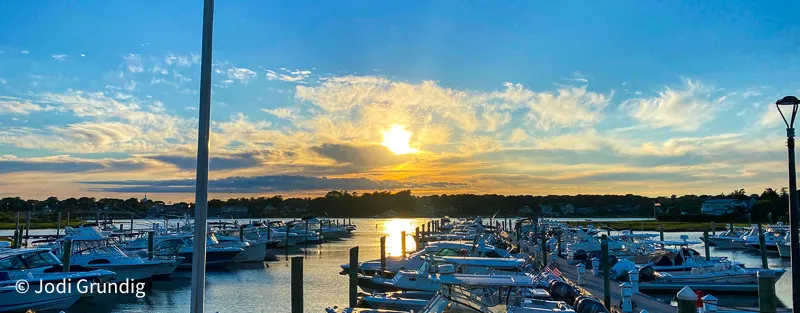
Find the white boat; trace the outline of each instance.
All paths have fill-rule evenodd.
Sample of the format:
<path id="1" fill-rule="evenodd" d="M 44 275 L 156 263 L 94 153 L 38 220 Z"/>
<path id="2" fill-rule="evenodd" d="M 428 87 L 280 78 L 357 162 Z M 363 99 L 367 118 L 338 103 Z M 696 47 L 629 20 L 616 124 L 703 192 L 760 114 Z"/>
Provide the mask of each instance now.
<path id="1" fill-rule="evenodd" d="M 178 268 L 191 268 L 192 264 L 193 249 L 193 236 L 188 234 L 170 234 L 164 235 L 154 236 L 154 260 L 164 257 L 168 258 L 173 257 L 181 257 Z M 214 237 L 207 237 L 206 266 L 218 266 L 227 264 L 232 262 L 232 260 L 244 250 L 239 247 L 226 247 L 214 246 L 219 243 Z M 142 257 L 147 256 L 147 238 L 139 238 L 124 245 L 126 251 L 138 253 Z"/>
<path id="2" fill-rule="evenodd" d="M 670 292 L 679 290 L 687 286 L 695 290 L 701 290 L 714 293 L 757 293 L 758 285 L 757 272 L 761 269 L 746 268 L 738 265 L 730 264 L 725 267 L 701 268 L 696 268 L 689 272 L 677 273 L 660 273 L 657 271 L 652 271 L 646 267 L 641 269 L 639 277 L 640 281 L 639 285 L 639 289 L 645 291 L 651 291 Z M 785 269 L 773 269 L 775 276 L 773 283 L 776 283 L 785 272 Z"/>
<path id="3" fill-rule="evenodd" d="M 243 249 L 243 251 L 235 257 L 233 258 L 232 262 L 236 263 L 241 262 L 262 262 L 266 258 L 267 248 L 267 242 L 263 242 L 259 243 L 255 241 L 243 240 L 239 238 L 228 236 L 217 236 L 214 234 L 210 234 L 215 236 L 219 242 L 218 247 L 239 247 Z"/>
<path id="4" fill-rule="evenodd" d="M 746 248 L 745 239 L 742 237 L 748 232 L 747 228 L 738 228 L 734 227 L 733 229 L 729 228 L 724 232 L 718 235 L 709 236 L 709 240 L 708 245 L 717 247 L 719 249 L 742 249 Z M 702 241 L 705 239 L 701 236 L 700 239 Z"/>
<path id="5" fill-rule="evenodd" d="M 113 271 L 117 280 L 123 281 L 127 279 L 136 280 L 142 280 L 150 278 L 158 273 L 165 275 L 165 271 L 170 269 L 174 272 L 180 260 L 172 259 L 146 260 L 136 255 L 129 255 L 116 244 L 115 240 L 103 235 L 97 226 L 91 225 L 86 225 L 82 227 L 73 228 L 69 227 L 65 228 L 66 236 L 57 240 L 53 248 L 54 252 L 58 255 L 63 255 L 63 241 L 68 238 L 72 240 L 71 255 L 71 264 L 77 265 L 91 269 L 101 269 Z"/>
<path id="6" fill-rule="evenodd" d="M 48 249 L 19 249 L 0 252 L 0 312 L 55 310 L 67 309 L 82 297 L 77 287 L 79 280 L 106 282 L 114 278 L 115 273 L 105 270 L 98 270 L 79 272 L 62 272 L 63 266 L 56 256 Z M 30 290 L 38 290 L 42 284 L 57 284 L 63 282 L 69 284 L 69 288 L 64 288 L 63 292 L 39 293 Z M 29 292 L 21 293 L 16 290 L 16 283 L 22 278 L 28 282 Z"/>
<path id="7" fill-rule="evenodd" d="M 779 252 L 778 247 L 779 243 L 783 242 L 787 232 L 789 231 L 789 227 L 780 223 L 773 225 L 769 225 L 762 231 L 765 235 L 765 247 L 767 252 L 773 254 L 778 254 Z M 753 250 L 760 251 L 761 248 L 758 230 L 757 226 L 753 226 L 748 234 L 743 237 L 746 246 Z"/>

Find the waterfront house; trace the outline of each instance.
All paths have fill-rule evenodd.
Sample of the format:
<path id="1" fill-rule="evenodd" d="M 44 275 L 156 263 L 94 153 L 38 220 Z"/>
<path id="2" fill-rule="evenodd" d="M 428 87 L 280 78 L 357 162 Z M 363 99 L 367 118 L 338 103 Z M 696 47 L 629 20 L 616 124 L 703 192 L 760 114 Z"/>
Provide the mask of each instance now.
<path id="1" fill-rule="evenodd" d="M 248 209 L 246 206 L 242 205 L 227 205 L 222 207 L 220 211 L 220 215 L 223 217 L 237 217 L 239 218 L 248 216 Z"/>
<path id="2" fill-rule="evenodd" d="M 701 209 L 701 214 L 708 215 L 722 215 L 734 213 L 738 209 L 744 209 L 748 207 L 748 203 L 749 202 L 735 199 L 710 199 L 703 202 Z"/>

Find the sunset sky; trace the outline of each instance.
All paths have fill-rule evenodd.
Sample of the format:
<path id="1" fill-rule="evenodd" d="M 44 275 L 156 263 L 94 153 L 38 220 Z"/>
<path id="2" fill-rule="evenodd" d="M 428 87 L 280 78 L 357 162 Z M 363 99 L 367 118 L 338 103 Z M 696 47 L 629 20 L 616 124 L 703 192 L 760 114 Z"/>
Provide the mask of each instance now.
<path id="1" fill-rule="evenodd" d="M 752 193 L 787 185 L 785 127 L 774 105 L 775 99 L 800 92 L 800 3 L 793 1 L 217 1 L 214 32 L 210 196 L 319 195 L 333 189 L 366 191 L 412 189 L 414 194 L 469 193 L 535 194 L 716 194 L 742 188 Z M 142 197 L 175 200 L 193 199 L 196 158 L 202 1 L 0 1 L 0 112 L 0 197 Z"/>

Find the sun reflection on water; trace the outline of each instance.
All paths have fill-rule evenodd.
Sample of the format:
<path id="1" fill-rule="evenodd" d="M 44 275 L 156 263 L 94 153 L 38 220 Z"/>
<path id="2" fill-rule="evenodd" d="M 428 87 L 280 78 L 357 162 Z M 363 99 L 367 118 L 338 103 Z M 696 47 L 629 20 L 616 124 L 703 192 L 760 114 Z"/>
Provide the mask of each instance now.
<path id="1" fill-rule="evenodd" d="M 384 226 L 383 233 L 387 234 L 386 243 L 386 252 L 388 256 L 400 256 L 402 253 L 401 234 L 402 230 L 406 232 L 406 253 L 416 251 L 416 243 L 413 236 L 417 225 L 416 221 L 412 219 L 393 219 L 391 220 L 384 221 Z"/>

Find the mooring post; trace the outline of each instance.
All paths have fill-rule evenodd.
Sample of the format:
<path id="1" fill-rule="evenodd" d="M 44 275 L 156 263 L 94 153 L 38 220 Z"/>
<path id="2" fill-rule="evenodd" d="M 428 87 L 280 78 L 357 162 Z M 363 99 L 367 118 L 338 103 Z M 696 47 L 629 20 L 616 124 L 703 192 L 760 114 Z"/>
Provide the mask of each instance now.
<path id="1" fill-rule="evenodd" d="M 303 300 L 303 256 L 297 256 L 291 258 L 291 313 L 304 313 L 303 305 L 304 301 Z"/>
<path id="2" fill-rule="evenodd" d="M 239 228 L 239 236 L 240 242 L 244 242 L 244 235 L 245 225 L 240 225 Z"/>
<path id="3" fill-rule="evenodd" d="M 558 238 L 557 247 L 558 245 L 557 257 L 559 257 L 559 259 L 562 255 L 562 232 L 559 231 L 558 234 Z"/>
<path id="4" fill-rule="evenodd" d="M 419 248 L 421 245 L 420 235 L 420 231 L 419 227 L 416 227 L 415 230 L 415 235 L 416 249 L 419 250 Z"/>
<path id="5" fill-rule="evenodd" d="M 709 293 L 708 295 L 706 295 L 701 299 L 703 303 L 703 312 L 706 313 L 716 313 L 718 308 L 717 303 L 718 303 L 718 299 Z"/>
<path id="6" fill-rule="evenodd" d="M 761 256 L 762 268 L 764 269 L 768 269 L 768 263 L 765 240 L 766 234 L 762 232 L 760 232 L 759 236 L 759 240 Z"/>
<path id="7" fill-rule="evenodd" d="M 774 271 L 770 270 L 760 270 L 757 272 L 759 307 L 759 312 L 764 313 L 776 313 L 776 302 L 775 277 Z"/>
<path id="8" fill-rule="evenodd" d="M 677 313 L 697 313 L 697 294 L 688 286 L 686 286 L 678 292 L 677 297 Z"/>
<path id="9" fill-rule="evenodd" d="M 629 233 L 632 234 L 634 233 L 634 231 L 631 223 L 629 223 Z"/>
<path id="10" fill-rule="evenodd" d="M 611 229 L 608 225 L 606 228 L 606 232 L 607 232 L 606 236 L 611 236 Z"/>
<path id="11" fill-rule="evenodd" d="M 28 211 L 27 216 L 26 228 L 25 233 L 25 241 L 24 246 L 27 247 L 28 245 L 29 234 L 31 218 L 31 213 L 32 212 Z"/>
<path id="12" fill-rule="evenodd" d="M 600 275 L 600 259 L 596 258 L 598 257 L 594 257 L 589 261 L 591 261 L 592 269 L 592 273 L 594 277 L 599 277 Z"/>
<path id="13" fill-rule="evenodd" d="M 18 230 L 14 230 L 13 240 L 12 244 L 12 248 L 17 249 L 19 249 L 19 232 Z"/>
<path id="14" fill-rule="evenodd" d="M 289 244 L 290 232 L 289 225 L 287 224 L 285 224 L 286 231 L 285 234 L 286 241 L 285 250 L 285 254 L 288 258 Z M 307 236 L 308 232 L 304 233 L 304 241 L 308 242 L 307 241 Z M 321 233 L 321 229 L 320 227 L 320 231 Z M 321 226 L 321 221 L 320 224 Z"/>
<path id="15" fill-rule="evenodd" d="M 542 254 L 542 263 L 545 267 L 548 263 L 548 254 L 547 250 L 545 234 L 543 230 L 540 237 L 540 243 Z"/>
<path id="16" fill-rule="evenodd" d="M 579 286 L 583 286 L 585 283 L 585 265 L 582 263 L 578 263 L 580 264 L 576 265 L 578 276 L 578 284 Z"/>
<path id="17" fill-rule="evenodd" d="M 631 290 L 632 294 L 638 294 L 639 292 L 639 288 L 638 290 L 639 284 L 639 274 L 638 269 L 634 269 L 628 272 L 631 285 Z"/>
<path id="18" fill-rule="evenodd" d="M 62 218 L 61 212 L 58 212 L 57 230 L 56 238 L 59 238 L 61 226 L 61 216 Z"/>
<path id="19" fill-rule="evenodd" d="M 404 257 L 405 257 L 406 253 L 406 233 L 405 231 L 401 231 L 401 256 Z"/>
<path id="20" fill-rule="evenodd" d="M 62 256 L 63 270 L 64 272 L 68 272 L 70 271 L 70 267 L 72 250 L 72 239 L 70 238 L 65 238 L 63 242 L 62 251 Z"/>
<path id="21" fill-rule="evenodd" d="M 633 311 L 631 297 L 632 299 L 632 288 L 630 283 L 626 282 L 620 285 L 622 298 L 621 307 L 622 312 L 626 313 L 630 313 Z"/>
<path id="22" fill-rule="evenodd" d="M 716 225 L 714 221 L 711 221 L 711 228 L 712 236 L 713 236 L 717 235 L 715 234 L 716 230 Z"/>
<path id="23" fill-rule="evenodd" d="M 132 235 L 134 231 L 134 214 L 132 211 L 130 214 L 130 231 Z"/>
<path id="24" fill-rule="evenodd" d="M 381 278 L 385 278 L 386 262 L 386 236 L 382 236 L 380 239 L 380 276 Z"/>
<path id="25" fill-rule="evenodd" d="M 148 231 L 147 238 L 148 259 L 151 260 L 153 259 L 154 251 L 154 232 L 152 231 Z"/>
<path id="26" fill-rule="evenodd" d="M 604 304 L 606 309 L 611 310 L 610 284 L 610 273 L 609 275 L 610 267 L 609 260 L 608 237 L 606 236 L 601 236 L 601 243 L 602 265 L 602 270 L 604 285 Z"/>
<path id="27" fill-rule="evenodd" d="M 357 270 L 351 270 L 358 268 L 358 252 L 359 248 L 357 246 L 350 249 L 350 261 L 349 282 L 349 301 L 350 307 L 356 308 L 358 304 L 357 285 Z"/>
<path id="28" fill-rule="evenodd" d="M 267 222 L 267 240 L 270 241 L 271 239 L 271 223 Z M 288 238 L 286 238 L 286 241 L 288 245 Z"/>
<path id="29" fill-rule="evenodd" d="M 706 261 L 710 261 L 710 249 L 709 244 L 708 231 L 704 231 L 703 235 L 704 247 L 705 251 L 705 255 Z"/>
<path id="30" fill-rule="evenodd" d="M 660 241 L 664 242 L 664 236 L 663 227 L 661 226 L 659 226 L 659 231 Z"/>
<path id="31" fill-rule="evenodd" d="M 770 213 L 772 212 L 768 213 L 768 219 L 770 226 L 772 223 L 772 213 Z"/>

